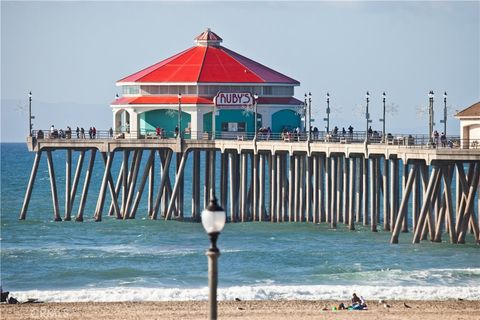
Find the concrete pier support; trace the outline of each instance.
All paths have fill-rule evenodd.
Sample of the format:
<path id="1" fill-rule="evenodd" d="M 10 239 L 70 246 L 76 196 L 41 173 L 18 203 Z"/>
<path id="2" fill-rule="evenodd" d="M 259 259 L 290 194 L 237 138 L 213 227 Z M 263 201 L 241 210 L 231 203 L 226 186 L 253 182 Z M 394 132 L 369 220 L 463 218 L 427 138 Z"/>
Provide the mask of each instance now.
<path id="1" fill-rule="evenodd" d="M 386 232 L 391 230 L 390 209 L 390 205 L 389 198 L 390 200 L 389 185 L 389 163 L 388 159 L 384 158 L 383 161 L 382 183 L 383 189 L 382 195 L 383 205 L 383 211 L 382 209 L 383 217 L 383 228 Z"/>
<path id="2" fill-rule="evenodd" d="M 247 154 L 245 153 L 241 153 L 240 156 L 240 165 L 241 163 L 240 172 L 240 213 L 241 217 L 240 218 L 241 222 L 245 222 L 247 219 L 247 183 L 248 169 Z"/>
<path id="3" fill-rule="evenodd" d="M 96 208 L 94 217 L 95 221 L 101 221 L 102 217 L 102 213 L 105 199 L 106 190 L 108 182 L 108 178 L 110 177 L 110 172 L 115 152 L 110 152 L 107 157 L 104 152 L 103 154 L 102 152 L 102 157 L 106 157 L 104 174 L 103 176 Z"/>
<path id="4" fill-rule="evenodd" d="M 29 203 L 30 201 L 34 183 L 35 181 L 41 157 L 42 152 L 40 151 L 36 153 L 31 172 L 24 199 L 19 219 L 21 220 L 25 220 L 28 208 Z"/>
<path id="5" fill-rule="evenodd" d="M 351 212 L 350 205 L 351 204 L 350 200 L 350 159 L 348 158 L 343 158 L 343 205 L 342 210 L 344 222 L 345 224 L 349 225 L 350 217 L 351 219 L 350 212 Z"/>
<path id="6" fill-rule="evenodd" d="M 331 222 L 332 212 L 332 174 L 331 170 L 332 166 L 332 159 L 329 155 L 325 159 L 325 220 L 326 224 Z"/>
<path id="7" fill-rule="evenodd" d="M 350 167 L 349 168 L 349 178 L 348 176 L 349 182 L 349 222 L 348 220 L 349 226 L 349 230 L 355 230 L 355 219 L 357 207 L 356 207 L 354 202 L 355 198 L 356 189 L 355 185 L 356 179 L 355 180 L 356 168 L 356 159 L 354 158 L 349 158 Z"/>
<path id="8" fill-rule="evenodd" d="M 260 155 L 258 154 L 253 154 L 252 164 L 253 176 L 253 189 L 252 210 L 252 220 L 255 221 L 259 221 L 259 198 L 258 200 L 259 194 L 259 159 Z M 263 183 L 263 181 L 260 182 Z"/>
<path id="9" fill-rule="evenodd" d="M 88 194 L 89 187 L 93 169 L 96 155 L 96 149 L 91 149 L 91 153 L 88 167 L 86 172 L 84 184 L 80 201 L 77 215 L 75 221 L 79 222 L 83 222 L 83 218 L 84 210 Z"/>
<path id="10" fill-rule="evenodd" d="M 281 222 L 283 221 L 282 216 L 282 200 L 283 202 L 282 193 L 282 155 L 277 153 L 276 158 L 276 162 L 275 189 L 275 194 L 276 198 L 275 205 L 276 210 L 275 211 L 276 218 L 276 222 Z"/>
<path id="11" fill-rule="evenodd" d="M 363 195 L 362 200 L 363 210 L 362 208 L 363 218 L 363 225 L 368 225 L 369 223 L 369 214 L 370 216 L 369 207 L 369 187 L 368 183 L 369 179 L 369 159 L 365 157 L 362 161 L 363 169 L 362 174 L 363 172 L 362 181 L 362 189 Z"/>
<path id="12" fill-rule="evenodd" d="M 326 220 L 326 186 L 325 188 L 326 182 L 325 183 L 326 179 L 325 155 L 321 155 L 319 159 L 319 187 L 318 191 L 319 197 L 319 221 L 321 222 L 325 222 Z"/>
<path id="13" fill-rule="evenodd" d="M 72 156 L 72 152 L 71 148 L 66 150 L 66 154 L 65 169 L 66 169 L 65 176 L 65 204 L 64 221 L 70 221 L 71 219 L 71 196 L 70 198 L 71 190 L 71 176 Z"/>
<path id="14" fill-rule="evenodd" d="M 371 228 L 371 232 L 377 232 L 377 210 L 378 212 L 377 203 L 377 198 L 378 192 L 377 185 L 378 181 L 376 168 L 376 164 L 377 158 L 371 158 L 369 162 L 370 166 L 369 173 L 370 171 L 370 183 L 369 181 L 370 189 L 369 193 L 370 197 L 370 206 Z"/>
<path id="15" fill-rule="evenodd" d="M 230 222 L 236 222 L 238 218 L 238 193 L 237 181 L 238 173 L 238 168 L 237 155 L 236 151 L 231 151 L 233 152 L 229 152 L 229 175 L 230 187 L 229 191 L 230 215 Z"/>
<path id="16" fill-rule="evenodd" d="M 337 200 L 338 198 L 337 190 L 338 188 L 338 175 L 336 174 L 338 161 L 338 156 L 332 156 L 331 159 L 331 165 L 330 169 L 331 173 L 331 199 L 331 206 L 330 227 L 332 228 L 336 228 L 337 226 L 338 202 Z"/>
<path id="17" fill-rule="evenodd" d="M 46 151 L 47 157 L 47 161 L 50 180 L 51 191 L 52 195 L 52 199 L 54 211 L 54 221 L 62 221 L 62 220 L 59 213 L 59 206 L 57 190 L 56 184 L 56 180 L 53 162 L 51 152 L 52 151 L 48 150 Z"/>
<path id="18" fill-rule="evenodd" d="M 295 164 L 295 156 L 293 155 L 289 155 L 288 184 L 288 208 L 289 206 L 288 215 L 288 220 L 289 222 L 296 221 L 295 214 L 295 180 L 295 172 L 294 168 Z"/>
<path id="19" fill-rule="evenodd" d="M 200 199 L 200 152 L 199 150 L 193 150 L 193 157 L 192 180 L 192 200 L 191 204 L 192 210 L 192 219 L 199 222 L 201 218 Z M 228 155 L 223 153 L 226 164 L 228 160 Z M 228 168 L 224 174 L 228 176 Z M 225 190 L 228 188 L 225 186 Z M 226 193 L 224 196 L 227 197 Z M 226 198 L 224 201 L 226 202 Z M 225 208 L 227 207 L 222 207 Z"/>
<path id="20" fill-rule="evenodd" d="M 156 152 L 153 148 L 150 152 L 150 154 L 149 159 L 147 163 L 147 167 L 149 168 L 148 173 L 148 186 L 147 191 L 148 189 L 147 208 L 148 216 L 150 217 L 154 207 L 154 203 L 155 199 L 154 196 L 155 174 L 155 158 Z M 135 216 L 135 212 L 133 212 L 133 216 Z"/>
<path id="21" fill-rule="evenodd" d="M 306 197 L 305 206 L 305 219 L 306 223 L 311 221 L 312 211 L 312 201 L 313 203 L 311 186 L 312 170 L 312 164 L 311 157 L 307 155 L 305 157 L 305 175 L 304 173 L 305 181 L 305 193 Z"/>
<path id="22" fill-rule="evenodd" d="M 318 155 L 312 155 L 312 168 L 313 174 L 312 195 L 313 199 L 312 200 L 312 221 L 314 224 L 319 223 L 320 219 L 319 200 L 320 193 L 319 190 L 320 177 L 319 176 L 319 166 Z"/>
<path id="23" fill-rule="evenodd" d="M 157 219 L 158 213 L 160 209 L 160 205 L 163 198 L 164 204 L 168 204 L 168 194 L 166 186 L 169 180 L 170 165 L 173 152 L 169 151 L 161 156 L 162 160 L 162 165 L 160 166 L 161 172 L 161 176 L 159 185 L 151 218 L 153 220 Z M 167 211 L 164 209 L 164 213 Z"/>
<path id="24" fill-rule="evenodd" d="M 258 205 L 258 221 L 265 221 L 265 214 L 266 210 L 265 199 L 265 181 L 266 177 L 265 172 L 265 154 L 259 154 L 259 193 L 258 200 L 259 198 Z"/>
<path id="25" fill-rule="evenodd" d="M 293 182 L 294 189 L 293 208 L 294 218 L 294 222 L 299 222 L 301 218 L 300 211 L 300 202 L 299 198 L 300 198 L 299 192 L 300 188 L 300 180 L 299 182 L 300 176 L 300 164 L 299 155 L 295 154 L 294 155 L 294 164 L 293 168 L 294 172 L 294 184 Z"/>
<path id="26" fill-rule="evenodd" d="M 134 219 L 139 205 L 140 200 L 143 194 L 147 179 L 149 179 L 148 198 L 148 205 L 147 212 L 149 217 L 154 205 L 153 202 L 153 187 L 149 185 L 153 180 L 152 174 L 153 170 L 152 169 L 154 165 L 154 161 L 156 152 L 155 150 L 151 150 L 146 164 L 144 170 L 140 183 L 133 202 L 132 207 L 129 218 Z M 152 195 L 149 194 L 152 193 Z"/>

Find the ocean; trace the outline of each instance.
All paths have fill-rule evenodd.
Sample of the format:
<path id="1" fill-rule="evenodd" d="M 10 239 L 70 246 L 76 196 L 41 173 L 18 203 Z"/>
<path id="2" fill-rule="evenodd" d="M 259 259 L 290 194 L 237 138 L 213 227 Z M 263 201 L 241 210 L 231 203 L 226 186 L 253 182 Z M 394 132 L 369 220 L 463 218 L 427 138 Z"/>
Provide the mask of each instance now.
<path id="1" fill-rule="evenodd" d="M 26 221 L 18 220 L 34 156 L 28 152 L 25 144 L 11 144 L 1 143 L 1 286 L 20 300 L 35 298 L 45 301 L 135 301 L 208 300 L 206 250 L 210 245 L 201 223 L 145 219 L 146 202 L 143 198 L 136 220 L 118 220 L 104 215 L 103 221 L 95 223 L 92 219 L 103 168 L 101 157 L 94 175 L 85 213 L 85 222 L 81 223 L 70 221 L 54 222 L 46 158 L 42 158 Z M 389 244 L 390 233 L 381 231 L 372 234 L 367 227 L 358 226 L 354 232 L 339 224 L 338 229 L 330 229 L 327 224 L 248 222 L 244 223 L 228 223 L 219 238 L 219 300 L 231 300 L 235 298 L 260 300 L 281 299 L 327 299 L 342 300 L 349 299 L 354 292 L 369 299 L 480 299 L 480 249 L 470 237 L 465 245 L 453 245 L 447 242 L 411 244 L 411 234 L 401 234 L 399 245 Z M 56 151 L 54 155 L 59 193 L 63 191 L 65 178 L 64 161 L 65 153 Z M 79 200 L 77 196 L 73 212 L 75 216 Z M 190 190 L 185 188 L 186 200 Z M 64 202 L 60 196 L 60 209 Z"/>

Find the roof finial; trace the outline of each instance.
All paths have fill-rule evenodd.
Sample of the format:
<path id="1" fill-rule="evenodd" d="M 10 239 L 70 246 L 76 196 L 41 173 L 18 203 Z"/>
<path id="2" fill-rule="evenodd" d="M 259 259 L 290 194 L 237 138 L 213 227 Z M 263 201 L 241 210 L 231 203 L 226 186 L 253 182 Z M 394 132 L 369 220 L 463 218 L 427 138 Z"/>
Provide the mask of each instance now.
<path id="1" fill-rule="evenodd" d="M 207 30 L 203 32 L 198 36 L 195 39 L 196 44 L 199 46 L 220 46 L 221 41 L 222 43 L 222 38 L 220 37 L 216 34 L 209 28 L 207 28 Z"/>

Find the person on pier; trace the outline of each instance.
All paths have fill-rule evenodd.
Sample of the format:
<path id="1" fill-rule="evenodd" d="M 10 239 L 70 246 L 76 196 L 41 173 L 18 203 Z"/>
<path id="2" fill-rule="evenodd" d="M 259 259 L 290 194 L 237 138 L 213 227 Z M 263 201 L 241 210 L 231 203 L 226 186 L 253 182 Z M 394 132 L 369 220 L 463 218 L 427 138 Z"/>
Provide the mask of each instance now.
<path id="1" fill-rule="evenodd" d="M 353 129 L 354 129 L 351 125 L 348 127 L 348 131 L 351 138 L 353 137 Z"/>

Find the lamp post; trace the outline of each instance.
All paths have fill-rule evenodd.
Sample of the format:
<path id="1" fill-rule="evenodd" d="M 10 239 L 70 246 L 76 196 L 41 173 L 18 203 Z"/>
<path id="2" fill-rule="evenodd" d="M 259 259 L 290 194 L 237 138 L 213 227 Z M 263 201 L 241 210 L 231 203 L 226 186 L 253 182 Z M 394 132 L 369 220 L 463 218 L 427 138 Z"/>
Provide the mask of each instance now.
<path id="1" fill-rule="evenodd" d="M 370 95 L 368 91 L 366 93 L 366 111 L 365 115 L 366 121 L 366 135 L 365 142 L 368 143 L 368 131 L 369 123 L 372 121 L 368 119 L 370 118 L 369 111 L 369 103 Z"/>
<path id="2" fill-rule="evenodd" d="M 329 121 L 330 109 L 329 105 L 330 101 L 330 96 L 328 92 L 327 91 L 326 98 L 327 106 L 326 110 L 327 118 L 323 118 L 325 119 L 323 120 L 327 122 L 326 129 L 326 133 L 328 134 L 330 132 L 329 127 Z"/>
<path id="3" fill-rule="evenodd" d="M 217 198 L 213 195 L 208 206 L 203 211 L 201 215 L 202 224 L 209 237 L 211 244 L 210 248 L 207 250 L 206 254 L 208 258 L 208 274 L 209 296 L 209 304 L 208 319 L 217 319 L 217 295 L 218 273 L 218 266 L 217 262 L 220 255 L 220 251 L 216 245 L 217 240 L 220 233 L 224 227 L 226 219 L 225 211 L 217 203 Z"/>
<path id="4" fill-rule="evenodd" d="M 434 114 L 433 106 L 434 98 L 434 92 L 431 90 L 429 93 L 429 132 L 428 134 L 430 138 L 429 140 L 431 145 L 434 143 L 432 133 L 433 135 L 433 128 L 434 122 L 433 124 Z"/>
<path id="5" fill-rule="evenodd" d="M 385 125 L 386 119 L 386 94 L 384 91 L 382 95 L 383 103 L 383 118 L 380 120 L 383 122 L 382 137 L 384 143 L 386 143 L 387 142 L 386 137 L 386 123 Z"/>
<path id="6" fill-rule="evenodd" d="M 181 105 L 182 94 L 180 93 L 178 93 L 178 116 L 177 123 L 178 133 L 177 137 L 181 139 L 181 131 L 182 133 L 181 126 L 181 112 L 182 114 Z"/>
<path id="7" fill-rule="evenodd" d="M 444 92 L 444 96 L 443 94 L 444 100 L 443 120 L 440 120 L 440 122 L 444 124 L 444 128 L 443 132 L 446 137 L 447 133 L 447 92 Z"/>
<path id="8" fill-rule="evenodd" d="M 311 139 L 311 107 L 312 95 L 310 91 L 308 94 L 308 136 L 307 141 L 310 141 Z"/>
<path id="9" fill-rule="evenodd" d="M 32 93 L 30 90 L 29 95 L 29 135 L 31 138 L 32 134 L 32 119 L 33 119 L 31 110 L 32 100 Z"/>
<path id="10" fill-rule="evenodd" d="M 256 92 L 253 96 L 254 100 L 254 142 L 258 141 L 257 140 L 258 125 L 257 112 L 257 107 L 258 97 L 259 97 L 257 93 Z"/>
<path id="11" fill-rule="evenodd" d="M 304 132 L 306 135 L 307 131 L 307 108 L 308 104 L 307 95 L 305 92 L 304 97 L 303 109 L 304 125 Z"/>

